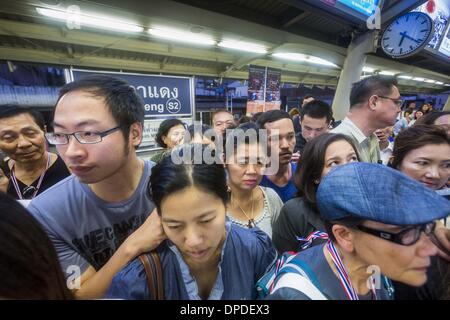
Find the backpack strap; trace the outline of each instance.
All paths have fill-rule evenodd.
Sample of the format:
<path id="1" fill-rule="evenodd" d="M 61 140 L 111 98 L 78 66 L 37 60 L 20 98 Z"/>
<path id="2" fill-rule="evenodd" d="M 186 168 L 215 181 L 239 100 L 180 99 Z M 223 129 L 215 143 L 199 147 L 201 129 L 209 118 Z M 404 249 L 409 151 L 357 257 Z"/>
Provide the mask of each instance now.
<path id="1" fill-rule="evenodd" d="M 289 272 L 281 275 L 276 284 L 271 294 L 282 288 L 291 288 L 296 290 L 300 292 L 305 295 L 312 300 L 328 300 L 313 284 L 309 279 L 297 273 Z"/>
<path id="2" fill-rule="evenodd" d="M 148 288 L 149 289 L 150 297 L 155 300 L 164 300 L 164 286 L 162 268 L 160 259 L 158 254 L 156 251 L 152 251 L 149 253 L 140 255 L 139 258 L 144 267 L 146 275 Z"/>

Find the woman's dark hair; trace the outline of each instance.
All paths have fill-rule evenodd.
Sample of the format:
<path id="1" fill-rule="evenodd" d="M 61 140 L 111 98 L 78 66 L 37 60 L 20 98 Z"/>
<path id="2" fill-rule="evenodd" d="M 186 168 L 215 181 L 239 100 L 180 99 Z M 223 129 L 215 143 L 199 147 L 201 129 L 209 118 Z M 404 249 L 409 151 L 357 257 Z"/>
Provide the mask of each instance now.
<path id="1" fill-rule="evenodd" d="M 325 157 L 326 151 L 330 144 L 334 143 L 334 142 L 343 140 L 349 143 L 353 148 L 359 160 L 358 153 L 353 141 L 347 136 L 343 134 L 325 133 L 317 137 L 306 143 L 301 156 L 298 162 L 296 171 L 294 177 L 294 182 L 298 190 L 297 196 L 303 196 L 308 203 L 315 204 L 316 202 L 316 194 L 318 186 L 315 181 L 320 180 L 325 163 Z"/>
<path id="2" fill-rule="evenodd" d="M 0 275 L 0 299 L 74 299 L 68 288 L 55 250 L 52 243 L 41 226 L 27 210 L 15 200 L 0 191 Z"/>
<path id="3" fill-rule="evenodd" d="M 444 128 L 434 125 L 418 125 L 414 125 L 401 131 L 395 138 L 391 161 L 387 165 L 393 168 L 399 170 L 400 166 L 407 154 L 413 150 L 432 144 L 450 144 L 450 138 Z"/>
<path id="4" fill-rule="evenodd" d="M 155 139 L 157 143 L 160 147 L 165 148 L 168 146 L 163 142 L 163 137 L 167 135 L 171 128 L 176 126 L 179 125 L 183 125 L 184 127 L 184 123 L 181 120 L 177 119 L 167 119 L 162 122 L 161 123 L 158 129 Z"/>
<path id="5" fill-rule="evenodd" d="M 443 111 L 439 112 L 435 111 L 433 111 L 426 114 L 417 120 L 414 124 L 415 125 L 434 125 L 436 120 L 441 117 L 446 115 L 450 115 L 450 111 Z"/>
<path id="6" fill-rule="evenodd" d="M 259 130 L 259 126 L 251 121 L 246 123 L 242 124 L 235 128 L 231 130 L 229 129 L 226 136 L 224 146 L 224 153 L 225 159 L 228 159 L 231 155 L 235 153 L 238 147 L 242 144 L 249 144 L 252 142 L 259 143 L 260 141 Z M 255 137 L 255 140 L 251 139 L 251 136 Z"/>
<path id="7" fill-rule="evenodd" d="M 362 224 L 362 223 L 366 220 L 361 218 L 355 217 L 349 217 L 345 218 L 333 221 L 323 220 L 326 232 L 327 233 L 329 238 L 332 242 L 336 242 L 336 239 L 332 231 L 332 227 L 335 225 L 340 225 L 345 226 L 351 228 L 355 228 Z"/>
<path id="8" fill-rule="evenodd" d="M 226 177 L 224 166 L 221 162 L 217 160 L 214 149 L 207 145 L 197 144 L 185 144 L 175 149 L 168 155 L 163 158 L 158 164 L 153 167 L 148 188 L 150 194 L 156 206 L 159 215 L 161 215 L 161 203 L 167 196 L 191 186 L 194 186 L 203 191 L 218 196 L 226 206 L 228 199 Z M 205 159 L 205 155 L 210 155 L 211 159 Z M 213 160 L 214 157 L 216 161 L 206 161 Z"/>

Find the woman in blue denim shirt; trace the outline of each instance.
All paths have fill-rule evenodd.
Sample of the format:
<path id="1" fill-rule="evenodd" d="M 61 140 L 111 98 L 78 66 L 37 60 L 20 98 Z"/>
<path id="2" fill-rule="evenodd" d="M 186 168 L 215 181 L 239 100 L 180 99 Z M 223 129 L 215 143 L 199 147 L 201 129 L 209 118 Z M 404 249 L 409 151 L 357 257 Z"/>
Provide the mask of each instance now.
<path id="1" fill-rule="evenodd" d="M 226 222 L 226 207 L 228 198 L 225 171 L 222 163 L 206 164 L 203 157 L 208 152 L 214 158 L 214 151 L 202 145 L 186 145 L 165 158 L 152 169 L 149 188 L 161 219 L 163 229 L 168 238 L 157 249 L 162 265 L 164 283 L 165 299 L 172 300 L 192 300 L 209 299 L 213 300 L 248 299 L 256 299 L 255 283 L 261 277 L 276 258 L 276 251 L 267 235 L 258 229 L 248 229 Z M 107 298 L 138 299 L 153 299 L 148 288 L 145 270 L 139 259 L 135 259 L 115 276 L 107 294 Z M 203 155 L 201 163 L 194 162 L 194 152 Z M 183 160 L 182 164 L 176 164 L 177 160 Z"/>

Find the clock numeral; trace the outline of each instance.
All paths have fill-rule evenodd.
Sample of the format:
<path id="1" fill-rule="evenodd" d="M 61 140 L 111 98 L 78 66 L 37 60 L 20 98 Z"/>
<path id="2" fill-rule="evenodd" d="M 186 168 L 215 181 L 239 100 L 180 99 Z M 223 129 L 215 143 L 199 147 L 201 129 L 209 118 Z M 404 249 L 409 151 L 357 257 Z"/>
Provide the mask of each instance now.
<path id="1" fill-rule="evenodd" d="M 402 54 L 403 50 L 403 48 L 400 48 L 400 52 L 398 53 Z"/>
<path id="2" fill-rule="evenodd" d="M 421 16 L 417 14 L 415 20 L 418 20 L 419 18 Z"/>
<path id="3" fill-rule="evenodd" d="M 393 48 L 390 50 L 391 54 L 394 50 L 394 48 Z"/>
<path id="4" fill-rule="evenodd" d="M 420 23 L 423 24 L 427 22 L 427 20 L 422 20 L 424 21 Z"/>
<path id="5" fill-rule="evenodd" d="M 411 49 L 409 50 L 413 50 L 413 46 L 411 44 L 409 48 Z"/>
<path id="6" fill-rule="evenodd" d="M 420 32 L 425 32 L 429 30 L 427 29 L 423 29 L 425 30 L 421 30 Z"/>
<path id="7" fill-rule="evenodd" d="M 393 31 L 392 30 L 391 28 L 386 30 L 389 32 Z"/>
<path id="8" fill-rule="evenodd" d="M 390 38 L 391 37 L 387 37 L 382 40 L 386 41 L 390 39 Z"/>
<path id="9" fill-rule="evenodd" d="M 410 15 L 406 15 L 406 22 L 408 22 L 409 16 Z"/>

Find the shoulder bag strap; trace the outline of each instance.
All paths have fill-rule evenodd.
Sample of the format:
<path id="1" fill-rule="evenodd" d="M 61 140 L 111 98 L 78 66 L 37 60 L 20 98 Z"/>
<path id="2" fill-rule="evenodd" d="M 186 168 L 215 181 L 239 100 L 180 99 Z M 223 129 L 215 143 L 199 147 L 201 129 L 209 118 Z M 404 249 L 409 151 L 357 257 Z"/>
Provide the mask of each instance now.
<path id="1" fill-rule="evenodd" d="M 156 300 L 163 300 L 165 299 L 164 294 L 164 285 L 162 267 L 160 259 L 158 254 L 156 251 L 152 251 L 151 254 L 154 263 L 157 286 L 157 296 Z"/>
<path id="2" fill-rule="evenodd" d="M 140 255 L 139 258 L 144 267 L 146 275 L 149 292 L 152 299 L 157 300 L 164 300 L 164 288 L 163 275 L 161 263 L 158 253 L 156 251 L 152 251 L 151 253 L 145 254 Z"/>
<path id="3" fill-rule="evenodd" d="M 149 258 L 147 254 L 143 254 L 139 256 L 139 258 L 144 267 L 144 268 L 146 275 L 147 284 L 149 292 L 149 294 L 152 299 L 156 299 L 157 295 L 157 288 L 155 287 L 154 274 L 154 273 L 151 266 Z"/>

